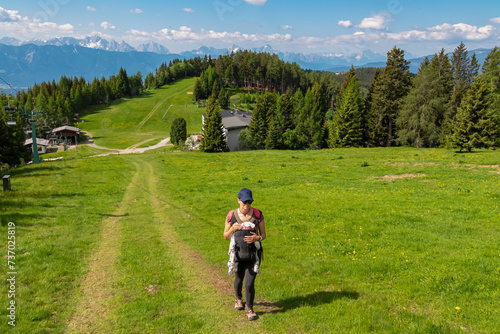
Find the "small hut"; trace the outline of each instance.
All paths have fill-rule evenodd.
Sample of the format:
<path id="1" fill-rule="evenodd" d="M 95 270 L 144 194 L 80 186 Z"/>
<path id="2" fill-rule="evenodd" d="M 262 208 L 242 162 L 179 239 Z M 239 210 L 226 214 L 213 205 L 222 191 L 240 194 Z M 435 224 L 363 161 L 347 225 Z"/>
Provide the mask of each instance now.
<path id="1" fill-rule="evenodd" d="M 38 138 L 36 139 L 38 152 L 39 154 L 43 154 L 47 153 L 48 149 L 46 148 L 50 145 L 49 140 L 41 138 Z M 32 146 L 33 144 L 33 140 L 34 139 L 30 138 L 25 141 L 24 146 Z"/>
<path id="2" fill-rule="evenodd" d="M 57 137 L 62 140 L 63 139 L 69 139 L 72 143 L 77 144 L 78 142 L 78 138 L 80 134 L 81 129 L 75 127 L 69 126 L 65 125 L 67 126 L 63 126 L 53 129 L 52 131 L 53 135 Z"/>

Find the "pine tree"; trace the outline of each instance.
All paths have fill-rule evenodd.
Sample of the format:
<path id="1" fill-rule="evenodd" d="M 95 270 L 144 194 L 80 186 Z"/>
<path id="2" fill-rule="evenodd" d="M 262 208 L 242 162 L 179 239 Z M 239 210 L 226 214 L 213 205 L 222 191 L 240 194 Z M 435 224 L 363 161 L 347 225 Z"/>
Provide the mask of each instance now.
<path id="1" fill-rule="evenodd" d="M 116 81 L 115 92 L 116 96 L 121 97 L 130 96 L 131 94 L 130 85 L 126 70 L 125 70 L 121 67 L 119 71 L 119 73 L 116 77 Z"/>
<path id="2" fill-rule="evenodd" d="M 274 112 L 276 100 L 275 95 L 267 91 L 260 97 L 255 110 L 252 116 L 252 120 L 249 126 L 249 130 L 251 135 L 254 139 L 256 141 L 257 147 L 261 148 L 265 147 L 265 141 L 267 137 L 268 125 L 270 120 L 269 116 Z"/>
<path id="3" fill-rule="evenodd" d="M 500 47 L 495 47 L 487 56 L 483 65 L 482 72 L 488 79 L 490 83 L 492 92 L 500 92 Z"/>
<path id="4" fill-rule="evenodd" d="M 225 152 L 229 150 L 227 144 L 222 123 L 222 118 L 219 112 L 219 109 L 216 98 L 213 95 L 208 98 L 208 105 L 206 109 L 206 113 L 207 117 L 203 129 L 203 136 L 200 145 L 200 150 L 206 152 Z"/>
<path id="5" fill-rule="evenodd" d="M 350 81 L 345 87 L 341 96 L 333 117 L 332 126 L 330 131 L 329 146 L 332 147 L 358 147 L 363 145 L 363 129 L 362 125 L 363 119 L 363 101 L 361 97 L 359 85 L 356 76 L 352 75 Z"/>
<path id="6" fill-rule="evenodd" d="M 213 84 L 212 91 L 211 89 L 212 95 L 213 93 L 218 100 L 219 98 L 221 88 L 219 84 L 218 80 L 215 80 Z"/>
<path id="7" fill-rule="evenodd" d="M 193 97 L 195 101 L 198 101 L 199 99 L 203 99 L 205 96 L 203 92 L 201 83 L 199 78 L 197 78 L 194 86 L 193 93 Z"/>
<path id="8" fill-rule="evenodd" d="M 366 131 L 364 135 L 365 140 L 368 146 L 382 146 L 385 132 L 383 130 L 381 114 L 383 113 L 377 108 L 383 104 L 380 101 L 382 97 L 381 78 L 380 70 L 377 68 L 374 74 L 373 81 L 369 88 L 367 96 L 365 100 L 365 121 Z"/>
<path id="9" fill-rule="evenodd" d="M 217 98 L 220 108 L 225 110 L 228 109 L 229 105 L 229 99 L 227 91 L 223 88 L 222 87 L 219 91 L 218 98 Z"/>
<path id="10" fill-rule="evenodd" d="M 175 145 L 180 146 L 184 144 L 187 138 L 187 124 L 185 119 L 183 118 L 177 118 L 172 122 L 171 126 L 170 135 L 170 141 Z"/>
<path id="11" fill-rule="evenodd" d="M 403 102 L 403 98 L 407 95 L 411 86 L 411 78 L 409 74 L 409 62 L 404 59 L 404 51 L 395 47 L 393 50 L 388 53 L 388 59 L 382 75 L 382 82 L 385 100 L 384 106 L 382 109 L 386 120 L 387 128 L 387 146 L 391 146 L 396 132 L 395 123 L 396 118 Z"/>
<path id="12" fill-rule="evenodd" d="M 12 118 L 16 123 L 16 125 L 7 125 L 7 121 L 9 121 L 11 116 L 4 112 L 2 104 L 0 111 L 0 169 L 4 169 L 5 167 L 17 165 L 24 161 L 29 160 L 30 156 L 29 151 L 26 150 L 24 146 L 25 136 L 23 125 L 25 121 L 24 117 L 17 112 L 12 114 Z"/>
<path id="13" fill-rule="evenodd" d="M 322 90 L 321 85 L 315 84 L 312 89 L 308 89 L 304 98 L 304 105 L 298 117 L 298 123 L 296 129 L 298 138 L 301 146 L 305 148 L 320 148 L 325 146 L 325 130 L 324 125 L 327 108 Z"/>
<path id="14" fill-rule="evenodd" d="M 338 108 L 340 103 L 340 99 L 347 86 L 351 81 L 352 78 L 356 76 L 356 73 L 354 68 L 353 65 L 352 65 L 350 70 L 347 73 L 347 74 L 340 87 L 340 90 L 337 96 L 337 98 L 334 104 L 334 109 Z"/>
<path id="15" fill-rule="evenodd" d="M 279 132 L 278 125 L 276 124 L 274 115 L 272 115 L 269 122 L 268 127 L 267 136 L 265 142 L 265 149 L 271 150 L 274 149 L 278 148 L 279 142 Z"/>
<path id="16" fill-rule="evenodd" d="M 496 124 L 497 128 L 500 128 L 500 47 L 495 47 L 487 56 L 483 65 L 483 73 L 480 75 L 484 76 L 488 83 L 490 88 L 490 102 L 491 100 L 490 108 L 493 112 L 493 117 Z M 500 136 L 497 136 L 496 146 L 500 146 Z"/>
<path id="17" fill-rule="evenodd" d="M 451 58 L 452 72 L 452 76 L 451 95 L 449 105 L 446 112 L 443 124 L 443 135 L 448 136 L 453 130 L 451 127 L 452 122 L 467 92 L 477 73 L 478 64 L 474 54 L 473 57 L 474 61 L 472 61 L 468 54 L 467 48 L 463 42 L 454 50 Z"/>
<path id="18" fill-rule="evenodd" d="M 397 130 L 395 124 L 396 118 L 403 102 L 403 98 L 407 95 L 411 85 L 411 78 L 409 74 L 409 62 L 404 59 L 404 51 L 395 47 L 387 54 L 387 62 L 379 81 L 373 87 L 371 102 L 371 109 L 370 111 L 374 128 L 371 130 L 372 140 L 376 145 L 391 146 L 394 140 L 394 135 Z"/>
<path id="19" fill-rule="evenodd" d="M 498 128 L 495 123 L 494 118 L 494 111 L 489 106 L 491 102 L 489 98 L 489 86 L 487 80 L 481 78 L 472 84 L 461 105 L 452 124 L 453 131 L 447 138 L 447 146 L 459 148 L 461 152 L 465 148 L 469 153 L 474 148 L 489 148 L 493 147 L 498 136 Z"/>
<path id="20" fill-rule="evenodd" d="M 430 61 L 427 66 L 422 67 L 413 82 L 413 86 L 410 90 L 409 94 L 406 96 L 397 120 L 399 142 L 404 145 L 408 144 L 418 148 L 423 147 L 434 147 L 439 145 L 440 131 L 440 125 L 445 111 L 448 98 L 448 92 L 445 86 L 443 78 L 439 76 L 439 73 Z"/>
<path id="21" fill-rule="evenodd" d="M 283 124 L 283 132 L 294 127 L 293 120 L 293 108 L 292 97 L 290 88 L 288 88 L 283 98 L 282 106 Z"/>
<path id="22" fill-rule="evenodd" d="M 9 131 L 7 123 L 6 115 L 3 109 L 3 104 L 0 110 L 0 170 L 8 168 L 11 162 L 8 156 L 8 148 L 12 145 Z"/>

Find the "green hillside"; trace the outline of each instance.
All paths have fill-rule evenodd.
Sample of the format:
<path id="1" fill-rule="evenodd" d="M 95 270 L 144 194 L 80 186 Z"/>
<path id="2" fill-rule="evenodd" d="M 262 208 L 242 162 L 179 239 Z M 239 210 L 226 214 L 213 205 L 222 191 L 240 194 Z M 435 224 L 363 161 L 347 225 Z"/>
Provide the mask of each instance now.
<path id="1" fill-rule="evenodd" d="M 147 91 L 137 97 L 113 101 L 109 106 L 100 106 L 92 108 L 83 113 L 83 122 L 78 125 L 82 130 L 91 133 L 97 144 L 104 147 L 122 149 L 141 143 L 147 142 L 153 144 L 169 136 L 171 124 L 175 118 L 180 117 L 186 119 L 188 133 L 201 131 L 201 124 L 204 108 L 198 108 L 193 102 L 193 97 L 192 93 L 196 78 L 189 78 L 179 80 L 171 84 L 165 85 L 158 89 Z"/>
<path id="2" fill-rule="evenodd" d="M 0 192 L 0 232 L 4 237 L 4 256 L 7 252 L 7 236 L 16 236 L 12 269 L 8 269 L 6 257 L 3 262 L 4 278 L 15 269 L 16 332 L 23 333 L 225 333 L 498 333 L 500 313 L 499 251 L 500 225 L 499 191 L 500 181 L 500 152 L 483 150 L 470 154 L 458 154 L 452 150 L 399 148 L 351 149 L 306 151 L 259 151 L 207 154 L 196 152 L 149 151 L 145 153 L 82 159 L 78 157 L 28 165 L 11 170 L 12 192 Z M 233 310 L 232 276 L 227 275 L 228 242 L 223 239 L 223 219 L 229 210 L 235 209 L 237 192 L 245 186 L 254 190 L 255 206 L 264 212 L 267 238 L 263 243 L 265 255 L 256 283 L 256 310 L 260 319 L 248 323 L 243 313 Z M 4 280 L 0 332 L 15 330 L 7 324 L 9 283 Z"/>

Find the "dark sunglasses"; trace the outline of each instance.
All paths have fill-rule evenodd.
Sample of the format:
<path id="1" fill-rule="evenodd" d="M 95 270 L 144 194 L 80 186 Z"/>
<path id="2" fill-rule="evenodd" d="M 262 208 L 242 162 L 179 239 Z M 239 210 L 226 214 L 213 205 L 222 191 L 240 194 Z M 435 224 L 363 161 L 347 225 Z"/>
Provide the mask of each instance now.
<path id="1" fill-rule="evenodd" d="M 245 201 L 241 201 L 245 204 L 251 204 L 254 202 L 252 200 L 249 200 Z"/>

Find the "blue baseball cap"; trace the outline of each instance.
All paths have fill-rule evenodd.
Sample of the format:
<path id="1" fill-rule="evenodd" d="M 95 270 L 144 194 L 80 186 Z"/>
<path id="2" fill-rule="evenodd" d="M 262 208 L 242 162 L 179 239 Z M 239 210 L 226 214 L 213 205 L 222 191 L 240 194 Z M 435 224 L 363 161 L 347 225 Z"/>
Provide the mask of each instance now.
<path id="1" fill-rule="evenodd" d="M 252 196 L 252 192 L 250 189 L 244 188 L 240 190 L 238 194 L 238 198 L 242 201 L 247 201 L 249 200 L 254 201 Z"/>

